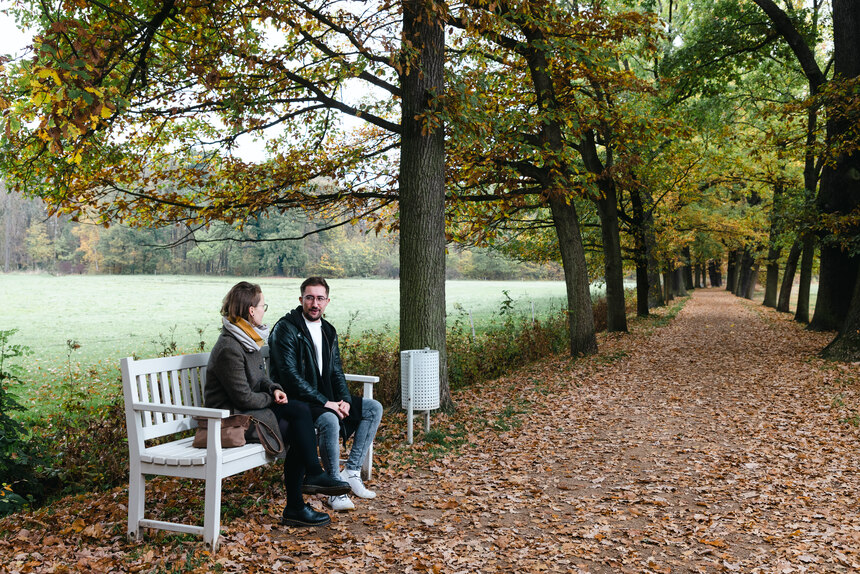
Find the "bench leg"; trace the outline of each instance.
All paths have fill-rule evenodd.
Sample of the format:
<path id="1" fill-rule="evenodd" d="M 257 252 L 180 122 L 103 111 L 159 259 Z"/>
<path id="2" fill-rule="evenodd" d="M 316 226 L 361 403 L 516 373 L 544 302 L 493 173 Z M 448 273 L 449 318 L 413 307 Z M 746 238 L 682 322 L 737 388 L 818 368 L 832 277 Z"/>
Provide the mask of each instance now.
<path id="1" fill-rule="evenodd" d="M 145 477 L 140 471 L 139 467 L 130 469 L 129 484 L 128 523 L 128 537 L 133 540 L 139 541 L 142 537 L 140 522 L 144 517 L 145 507 L 145 489 L 146 491 Z"/>
<path id="2" fill-rule="evenodd" d="M 220 533 L 221 488 L 222 480 L 219 465 L 211 464 L 207 470 L 205 491 L 204 526 L 203 535 L 204 543 L 211 548 L 213 555 L 217 550 Z"/>
<path id="3" fill-rule="evenodd" d="M 373 448 L 373 443 L 371 443 L 368 448 L 367 453 L 363 462 L 361 472 L 362 480 L 367 481 L 372 478 L 372 470 Z"/>

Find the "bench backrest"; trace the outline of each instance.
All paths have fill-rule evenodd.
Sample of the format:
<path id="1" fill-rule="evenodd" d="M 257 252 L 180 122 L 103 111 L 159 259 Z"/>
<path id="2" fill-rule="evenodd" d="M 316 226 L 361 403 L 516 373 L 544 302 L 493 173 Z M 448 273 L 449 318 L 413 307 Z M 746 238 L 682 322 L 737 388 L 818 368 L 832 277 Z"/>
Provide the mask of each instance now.
<path id="1" fill-rule="evenodd" d="M 121 364 L 129 437 L 130 442 L 138 442 L 142 449 L 142 441 L 172 434 L 197 427 L 197 423 L 193 418 L 182 414 L 144 412 L 134 412 L 131 407 L 134 403 L 147 402 L 163 405 L 202 407 L 207 363 L 209 358 L 209 353 L 192 354 L 142 360 L 122 359 Z M 132 437 L 130 433 L 136 433 L 138 437 Z"/>

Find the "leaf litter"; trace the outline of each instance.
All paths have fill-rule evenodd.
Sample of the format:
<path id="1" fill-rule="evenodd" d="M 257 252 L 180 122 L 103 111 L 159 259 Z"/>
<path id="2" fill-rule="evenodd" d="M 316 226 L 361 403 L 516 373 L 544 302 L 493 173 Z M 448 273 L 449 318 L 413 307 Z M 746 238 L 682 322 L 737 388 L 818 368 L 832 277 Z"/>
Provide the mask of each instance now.
<path id="1" fill-rule="evenodd" d="M 679 315 L 665 328 L 634 321 L 631 333 L 602 335 L 600 355 L 572 361 L 564 356 L 538 362 L 509 376 L 455 393 L 456 413 L 432 415 L 434 434 L 407 447 L 403 414 L 385 416 L 377 445 L 373 500 L 356 500 L 357 511 L 334 514 L 331 526 L 317 530 L 278 526 L 284 495 L 276 465 L 226 480 L 224 488 L 221 547 L 213 557 L 196 537 L 146 530 L 143 544 L 125 541 L 127 489 L 69 497 L 35 513 L 14 515 L 0 521 L 0 572 L 335 572 L 537 572 L 614 573 L 737 572 L 766 573 L 847 572 L 860 570 L 860 478 L 856 469 L 860 434 L 856 426 L 859 366 L 831 363 L 815 356 L 833 335 L 807 332 L 785 315 L 739 299 L 721 289 L 697 290 Z M 155 478 L 148 483 L 153 515 L 159 519 L 202 520 L 202 483 Z M 323 511 L 322 497 L 310 497 L 311 505 Z"/>

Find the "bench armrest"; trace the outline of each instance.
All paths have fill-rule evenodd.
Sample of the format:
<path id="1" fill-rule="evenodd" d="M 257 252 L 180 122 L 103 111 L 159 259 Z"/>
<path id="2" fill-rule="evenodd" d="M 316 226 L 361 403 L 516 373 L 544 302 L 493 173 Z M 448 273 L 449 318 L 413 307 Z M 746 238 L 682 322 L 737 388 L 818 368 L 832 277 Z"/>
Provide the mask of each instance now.
<path id="1" fill-rule="evenodd" d="M 379 377 L 375 376 L 360 375 L 354 374 L 346 374 L 345 372 L 344 376 L 347 381 L 351 381 L 363 383 L 368 383 L 373 384 L 379 382 Z"/>
<path id="2" fill-rule="evenodd" d="M 373 399 L 373 385 L 379 381 L 379 377 L 375 376 L 360 375 L 354 374 L 346 374 L 345 372 L 344 377 L 348 381 L 363 383 L 363 391 L 362 396 L 366 399 Z"/>
<path id="3" fill-rule="evenodd" d="M 144 411 L 166 413 L 213 419 L 223 419 L 230 416 L 230 411 L 225 409 L 219 409 L 199 407 L 169 405 L 147 402 L 136 402 L 132 404 L 133 411 Z"/>

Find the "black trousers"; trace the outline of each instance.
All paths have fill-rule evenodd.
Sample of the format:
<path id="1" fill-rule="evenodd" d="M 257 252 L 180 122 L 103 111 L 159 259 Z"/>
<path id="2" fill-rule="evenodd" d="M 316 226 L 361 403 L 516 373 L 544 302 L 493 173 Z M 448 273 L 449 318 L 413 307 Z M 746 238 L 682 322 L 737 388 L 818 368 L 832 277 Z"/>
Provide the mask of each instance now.
<path id="1" fill-rule="evenodd" d="M 319 462 L 313 420 L 308 404 L 300 401 L 291 400 L 286 404 L 276 404 L 271 407 L 278 420 L 280 429 L 285 445 L 290 445 L 284 463 L 284 480 L 287 497 L 287 507 L 294 509 L 300 509 L 304 504 L 302 492 L 302 485 L 306 474 L 313 476 L 323 472 Z"/>

